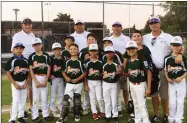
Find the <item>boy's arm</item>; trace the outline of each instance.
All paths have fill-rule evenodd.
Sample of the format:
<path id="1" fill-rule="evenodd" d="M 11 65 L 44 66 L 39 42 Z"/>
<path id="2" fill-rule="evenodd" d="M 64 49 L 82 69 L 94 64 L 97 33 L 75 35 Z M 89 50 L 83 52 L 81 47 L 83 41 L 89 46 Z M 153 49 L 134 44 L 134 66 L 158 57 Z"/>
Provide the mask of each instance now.
<path id="1" fill-rule="evenodd" d="M 146 97 L 147 95 L 148 97 L 151 92 L 151 84 L 152 74 L 150 70 L 148 68 L 147 73 L 147 84 L 146 93 Z"/>
<path id="2" fill-rule="evenodd" d="M 186 71 L 182 76 L 176 78 L 175 80 L 178 84 L 180 82 L 186 77 L 187 73 Z"/>
<path id="3" fill-rule="evenodd" d="M 23 88 L 21 89 L 25 89 L 30 82 L 31 78 L 30 80 L 30 75 L 29 73 L 25 82 L 21 87 Z"/>
<path id="4" fill-rule="evenodd" d="M 6 73 L 8 77 L 8 78 L 12 84 L 13 84 L 16 89 L 20 90 L 21 88 L 14 80 L 12 77 L 11 73 L 9 72 L 11 71 L 7 71 Z"/>
<path id="5" fill-rule="evenodd" d="M 45 79 L 41 85 L 43 86 L 41 87 L 46 87 L 47 85 L 48 80 L 50 76 L 51 71 L 51 67 L 48 65 L 47 75 L 46 75 Z"/>
<path id="6" fill-rule="evenodd" d="M 71 77 L 70 79 L 64 71 L 62 71 L 62 74 L 64 78 L 67 82 L 70 82 L 71 81 Z"/>
<path id="7" fill-rule="evenodd" d="M 34 67 L 31 65 L 30 64 L 29 69 L 31 77 L 35 84 L 37 88 L 41 87 L 40 83 L 38 82 L 36 78 L 32 69 Z"/>
<path id="8" fill-rule="evenodd" d="M 85 78 L 87 74 L 87 72 L 84 73 L 76 79 L 72 80 L 73 83 L 76 83 Z"/>

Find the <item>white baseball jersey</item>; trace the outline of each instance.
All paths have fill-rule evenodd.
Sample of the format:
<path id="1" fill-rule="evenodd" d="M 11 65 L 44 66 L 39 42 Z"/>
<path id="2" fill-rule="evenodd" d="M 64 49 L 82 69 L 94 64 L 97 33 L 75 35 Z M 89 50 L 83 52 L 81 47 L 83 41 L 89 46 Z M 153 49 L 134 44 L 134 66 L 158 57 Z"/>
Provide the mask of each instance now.
<path id="1" fill-rule="evenodd" d="M 173 37 L 173 36 L 167 33 L 164 33 L 162 30 L 161 33 L 156 39 L 152 34 L 153 33 L 150 33 L 146 35 L 143 36 L 143 44 L 147 46 L 150 49 L 152 56 L 153 63 L 155 64 L 157 68 L 163 68 L 164 64 L 164 60 L 165 56 L 167 56 L 171 51 L 170 47 L 170 43 Z"/>
<path id="2" fill-rule="evenodd" d="M 122 34 L 118 37 L 114 37 L 113 35 L 109 38 L 112 40 L 114 49 L 118 51 L 123 54 L 125 53 L 126 49 L 125 50 L 126 44 L 129 40 L 130 42 L 130 38 L 129 37 L 124 35 L 121 33 Z"/>
<path id="3" fill-rule="evenodd" d="M 29 34 L 25 33 L 23 30 L 17 33 L 13 36 L 12 41 L 11 51 L 12 51 L 15 44 L 19 42 L 23 44 L 25 47 L 24 51 L 23 52 L 24 57 L 28 58 L 29 55 L 34 52 L 34 50 L 32 46 L 32 41 L 35 37 L 35 36 L 32 32 Z"/>
<path id="4" fill-rule="evenodd" d="M 70 35 L 73 36 L 75 38 L 75 42 L 79 47 L 79 51 L 83 50 L 82 49 L 87 47 L 87 35 L 91 32 L 84 31 L 84 32 L 80 34 L 76 33 L 76 31 L 72 34 Z"/>

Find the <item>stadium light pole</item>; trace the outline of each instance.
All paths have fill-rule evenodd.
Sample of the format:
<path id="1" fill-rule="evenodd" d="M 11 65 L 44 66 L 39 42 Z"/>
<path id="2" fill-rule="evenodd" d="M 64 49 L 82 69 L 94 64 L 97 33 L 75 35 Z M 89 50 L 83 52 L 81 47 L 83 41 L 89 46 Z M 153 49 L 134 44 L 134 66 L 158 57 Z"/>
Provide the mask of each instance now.
<path id="1" fill-rule="evenodd" d="M 131 32 L 130 27 L 130 16 L 131 18 L 130 12 L 131 14 L 130 7 L 130 3 L 129 5 L 129 38 L 130 36 L 130 30 Z"/>
<path id="2" fill-rule="evenodd" d="M 43 4 L 46 5 L 48 10 L 48 23 L 49 21 L 49 6 L 52 4 L 50 2 Z"/>
<path id="3" fill-rule="evenodd" d="M 42 21 L 42 35 L 43 47 L 43 51 L 45 51 L 45 46 L 44 35 L 43 31 L 44 27 L 43 18 L 43 1 L 41 1 L 41 15 L 42 19 L 41 17 Z"/>
<path id="4" fill-rule="evenodd" d="M 20 10 L 17 8 L 13 9 L 12 9 L 15 13 L 15 21 L 17 21 L 17 17 L 18 13 Z"/>
<path id="5" fill-rule="evenodd" d="M 105 26 L 104 22 L 105 20 L 104 15 L 105 17 L 104 6 L 105 2 L 103 0 L 103 39 L 105 36 Z"/>
<path id="6" fill-rule="evenodd" d="M 153 2 L 152 9 L 152 16 L 154 16 L 154 4 Z"/>

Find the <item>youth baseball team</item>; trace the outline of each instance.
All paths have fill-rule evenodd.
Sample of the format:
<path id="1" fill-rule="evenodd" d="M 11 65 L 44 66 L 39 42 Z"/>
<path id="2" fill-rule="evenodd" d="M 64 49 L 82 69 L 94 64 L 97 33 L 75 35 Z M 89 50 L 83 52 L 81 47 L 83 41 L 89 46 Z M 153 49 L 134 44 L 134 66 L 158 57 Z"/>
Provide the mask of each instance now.
<path id="1" fill-rule="evenodd" d="M 41 39 L 34 36 L 32 32 L 32 20 L 26 17 L 21 24 L 22 30 L 13 36 L 11 51 L 13 55 L 8 61 L 5 67 L 6 73 L 11 84 L 12 94 L 12 103 L 9 123 L 27 123 L 28 114 L 25 110 L 27 96 L 29 99 L 30 106 L 29 110 L 31 114 L 33 122 L 40 123 L 45 123 L 45 121 L 55 121 L 54 117 L 58 118 L 57 123 L 63 123 L 67 121 L 69 113 L 73 113 L 76 122 L 80 121 L 81 116 L 89 114 L 91 110 L 93 120 L 98 120 L 104 118 L 103 122 L 108 123 L 112 120 L 113 123 L 119 123 L 118 117 L 122 117 L 122 108 L 120 94 L 122 91 L 126 111 L 129 115 L 129 122 L 142 123 L 153 123 L 160 122 L 159 111 L 160 96 L 164 117 L 163 115 L 162 123 L 182 123 L 184 112 L 184 102 L 186 94 L 186 82 L 185 78 L 187 74 L 187 60 L 183 54 L 185 50 L 182 43 L 182 38 L 179 36 L 173 36 L 160 30 L 161 23 L 159 17 L 150 17 L 148 21 L 151 33 L 144 35 L 138 30 L 134 30 L 130 38 L 122 34 L 122 24 L 119 22 L 114 22 L 112 26 L 112 36 L 103 38 L 103 48 L 99 47 L 97 37 L 92 33 L 85 31 L 84 21 L 77 20 L 74 25 L 75 33 L 68 35 L 62 40 L 62 44 L 56 42 L 52 44 L 52 56 L 42 50 L 43 46 Z M 147 109 L 146 102 L 147 97 L 151 97 L 154 111 L 154 115 L 150 120 Z M 43 120 L 38 116 L 41 109 Z M 59 105 L 55 105 L 56 97 L 58 97 L 57 101 Z M 48 95 L 51 98 L 48 105 Z M 41 100 L 41 107 L 38 106 Z M 50 88 L 50 95 L 48 92 Z"/>

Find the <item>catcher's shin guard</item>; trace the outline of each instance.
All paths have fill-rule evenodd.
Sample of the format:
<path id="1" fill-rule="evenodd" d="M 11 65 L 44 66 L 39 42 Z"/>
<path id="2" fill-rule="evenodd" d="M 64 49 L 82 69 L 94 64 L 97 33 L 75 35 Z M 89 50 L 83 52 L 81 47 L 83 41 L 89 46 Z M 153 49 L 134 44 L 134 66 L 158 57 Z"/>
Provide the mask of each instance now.
<path id="1" fill-rule="evenodd" d="M 66 96 L 65 94 L 62 102 L 62 104 L 63 104 L 61 116 L 63 117 L 61 118 L 66 118 L 69 112 L 70 102 L 69 103 L 70 96 L 66 94 Z"/>
<path id="2" fill-rule="evenodd" d="M 77 93 L 74 93 L 74 114 L 76 115 L 80 115 L 81 107 L 81 95 Z"/>

